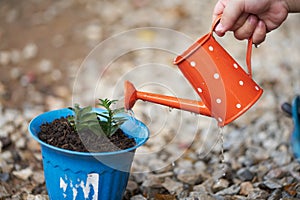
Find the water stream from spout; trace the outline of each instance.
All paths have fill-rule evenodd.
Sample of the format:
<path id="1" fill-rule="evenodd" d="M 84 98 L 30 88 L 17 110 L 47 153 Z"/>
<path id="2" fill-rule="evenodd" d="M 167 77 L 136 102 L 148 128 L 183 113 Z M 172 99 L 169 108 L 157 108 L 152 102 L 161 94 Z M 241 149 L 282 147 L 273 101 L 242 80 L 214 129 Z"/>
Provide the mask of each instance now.
<path id="1" fill-rule="evenodd" d="M 221 147 L 221 152 L 220 157 L 221 167 L 220 165 L 222 172 L 222 176 L 224 177 L 226 174 L 225 156 L 224 155 L 224 131 L 223 127 L 219 127 L 219 139 Z"/>

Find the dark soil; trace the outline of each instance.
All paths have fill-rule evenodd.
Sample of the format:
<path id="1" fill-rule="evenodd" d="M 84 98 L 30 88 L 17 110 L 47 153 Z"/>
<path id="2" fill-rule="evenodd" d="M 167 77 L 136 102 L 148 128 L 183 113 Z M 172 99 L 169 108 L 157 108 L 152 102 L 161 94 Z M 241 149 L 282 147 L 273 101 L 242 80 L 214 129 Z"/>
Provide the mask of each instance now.
<path id="1" fill-rule="evenodd" d="M 51 145 L 64 149 L 81 152 L 109 152 L 121 150 L 129 148 L 135 146 L 135 141 L 133 138 L 129 138 L 120 128 L 110 137 L 103 135 L 97 135 L 90 131 L 86 131 L 79 134 L 70 124 L 67 119 L 62 117 L 62 118 L 54 120 L 53 122 L 49 123 L 42 124 L 40 128 L 42 130 L 38 133 L 38 137 L 43 141 Z"/>

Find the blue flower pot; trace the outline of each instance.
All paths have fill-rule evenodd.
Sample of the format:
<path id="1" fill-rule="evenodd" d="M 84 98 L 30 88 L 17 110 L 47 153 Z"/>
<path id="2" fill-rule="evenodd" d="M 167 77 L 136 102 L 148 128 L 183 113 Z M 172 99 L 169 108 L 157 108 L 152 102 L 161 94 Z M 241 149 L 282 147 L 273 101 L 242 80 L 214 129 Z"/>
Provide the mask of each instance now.
<path id="1" fill-rule="evenodd" d="M 145 143 L 149 137 L 149 130 L 142 122 L 128 115 L 123 114 L 128 119 L 121 127 L 124 133 L 130 137 L 134 138 L 136 142 L 136 146 L 128 149 L 114 152 L 89 153 L 83 152 L 77 152 L 63 149 L 52 146 L 40 140 L 37 135 L 40 130 L 40 125 L 46 122 L 51 122 L 56 119 L 70 115 L 73 115 L 73 111 L 65 108 L 44 113 L 34 118 L 30 123 L 28 129 L 33 138 L 40 143 L 43 160 L 44 173 L 48 194 L 51 200 L 83 200 L 87 199 L 92 200 L 121 200 L 127 185 L 130 170 L 136 148 L 137 148 Z M 94 109 L 98 112 L 103 112 L 103 109 Z"/>
<path id="2" fill-rule="evenodd" d="M 293 100 L 292 107 L 292 119 L 293 117 L 294 128 L 291 137 L 291 144 L 292 150 L 296 159 L 298 159 L 300 162 L 300 118 L 299 114 L 300 102 L 300 96 L 296 96 Z"/>

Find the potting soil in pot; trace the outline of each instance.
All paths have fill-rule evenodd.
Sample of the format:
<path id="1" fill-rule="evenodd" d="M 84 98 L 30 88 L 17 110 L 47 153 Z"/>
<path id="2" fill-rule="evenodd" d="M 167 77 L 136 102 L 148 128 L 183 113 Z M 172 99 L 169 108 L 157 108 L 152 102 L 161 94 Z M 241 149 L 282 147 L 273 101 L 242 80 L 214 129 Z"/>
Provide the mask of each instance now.
<path id="1" fill-rule="evenodd" d="M 41 130 L 38 135 L 41 140 L 51 145 L 61 148 L 74 151 L 83 152 L 109 152 L 121 150 L 129 148 L 135 146 L 136 144 L 135 140 L 126 136 L 121 129 L 118 129 L 112 136 L 108 137 L 104 135 L 97 135 L 92 132 L 88 130 L 79 134 L 70 124 L 67 118 L 63 118 L 57 119 L 50 123 L 46 123 L 42 124 L 40 128 Z"/>

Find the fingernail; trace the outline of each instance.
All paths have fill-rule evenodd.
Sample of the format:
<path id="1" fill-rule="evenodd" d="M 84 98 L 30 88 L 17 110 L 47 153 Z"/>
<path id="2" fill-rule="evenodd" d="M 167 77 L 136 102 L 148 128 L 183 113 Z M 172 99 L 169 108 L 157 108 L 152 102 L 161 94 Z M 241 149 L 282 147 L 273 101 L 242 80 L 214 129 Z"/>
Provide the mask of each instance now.
<path id="1" fill-rule="evenodd" d="M 251 24 L 257 23 L 257 18 L 255 16 L 251 15 L 250 15 L 247 20 L 248 20 L 249 23 L 253 23 Z"/>
<path id="2" fill-rule="evenodd" d="M 215 31 L 219 33 L 224 33 L 224 28 L 222 24 L 220 23 L 216 26 Z"/>

